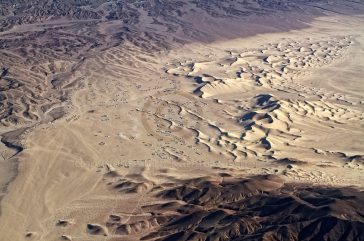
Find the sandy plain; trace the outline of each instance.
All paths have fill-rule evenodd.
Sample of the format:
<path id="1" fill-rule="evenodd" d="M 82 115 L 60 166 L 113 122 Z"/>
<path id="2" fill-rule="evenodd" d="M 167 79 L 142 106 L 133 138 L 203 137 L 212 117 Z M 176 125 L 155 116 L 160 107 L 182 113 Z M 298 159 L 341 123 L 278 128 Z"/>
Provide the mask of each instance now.
<path id="1" fill-rule="evenodd" d="M 280 188 L 287 183 L 303 184 L 302 189 L 318 186 L 363 188 L 364 122 L 363 78 L 364 60 L 364 16 L 331 15 L 314 19 L 305 29 L 217 41 L 212 43 L 191 43 L 177 49 L 155 53 L 147 53 L 131 43 L 111 48 L 92 56 L 82 59 L 82 63 L 72 75 L 72 79 L 81 79 L 80 84 L 75 84 L 68 104 L 64 106 L 67 114 L 62 118 L 41 123 L 26 131 L 21 143 L 24 149 L 18 157 L 17 177 L 10 183 L 7 193 L 1 201 L 0 232 L 3 240 L 140 240 L 198 240 L 197 236 L 184 236 L 179 233 L 183 227 L 187 229 L 196 224 L 179 223 L 176 228 L 158 231 L 163 221 L 151 218 L 161 208 L 165 217 L 175 215 L 175 209 L 160 207 L 165 190 L 184 182 L 200 190 L 209 181 L 213 185 L 258 175 L 267 175 L 252 178 L 248 189 L 269 192 Z M 12 156 L 16 152 L 3 147 L 3 155 Z M 233 240 L 230 232 L 216 240 Z M 54 63 L 57 68 L 68 68 L 67 62 Z M 10 173 L 5 172 L 0 176 L 8 181 Z M 225 206 L 223 216 L 232 215 Z M 202 222 L 195 230 L 204 230 Z M 361 226 L 363 220 L 353 215 Z M 174 203 L 180 210 L 181 200 Z M 362 240 L 360 234 L 355 240 Z"/>

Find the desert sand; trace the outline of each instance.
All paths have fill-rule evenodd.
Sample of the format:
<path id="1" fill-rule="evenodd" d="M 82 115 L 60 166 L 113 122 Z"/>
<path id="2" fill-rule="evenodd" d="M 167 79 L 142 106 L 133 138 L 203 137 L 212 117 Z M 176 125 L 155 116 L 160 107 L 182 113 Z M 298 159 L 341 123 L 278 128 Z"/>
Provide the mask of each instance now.
<path id="1" fill-rule="evenodd" d="M 110 38 L 119 24 L 118 20 L 103 23 L 97 26 L 99 37 L 92 35 L 86 40 L 89 21 L 53 20 L 5 29 L 0 35 L 0 39 L 12 39 L 14 34 L 30 35 L 39 32 L 33 47 L 49 37 L 39 34 L 44 28 L 61 29 L 78 27 L 73 36 L 53 36 L 60 46 L 68 46 L 66 42 L 75 40 L 72 51 L 43 48 L 44 52 L 33 52 L 31 45 L 23 56 L 14 50 L 1 49 L 1 63 L 10 70 L 3 69 L 2 79 L 6 98 L 2 99 L 0 183 L 3 190 L 0 215 L 0 240 L 35 240 L 40 241 L 63 240 L 279 240 L 363 240 L 364 168 L 364 15 L 328 11 L 322 16 L 315 16 L 304 24 L 294 23 L 288 28 L 289 16 L 270 29 L 262 16 L 262 27 L 239 33 L 233 22 L 234 32 L 216 25 L 216 32 L 222 35 L 213 41 L 171 41 L 163 48 L 127 37 L 121 43 Z M 140 28 L 152 28 L 152 18 L 141 13 Z M 176 30 L 176 36 L 188 36 L 187 27 Z M 154 39 L 163 38 L 156 33 Z"/>

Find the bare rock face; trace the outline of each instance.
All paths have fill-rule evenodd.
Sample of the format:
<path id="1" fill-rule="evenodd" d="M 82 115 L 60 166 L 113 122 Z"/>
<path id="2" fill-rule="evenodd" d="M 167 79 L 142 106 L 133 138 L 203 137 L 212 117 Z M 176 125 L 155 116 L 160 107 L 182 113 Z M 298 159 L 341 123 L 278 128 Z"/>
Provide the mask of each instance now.
<path id="1" fill-rule="evenodd" d="M 143 210 L 153 211 L 154 218 L 160 221 L 158 230 L 145 236 L 143 240 L 181 240 L 293 240 L 363 240 L 364 221 L 363 217 L 364 193 L 354 189 L 346 188 L 312 187 L 304 185 L 286 184 L 278 176 L 258 176 L 247 179 L 237 179 L 233 178 L 220 180 L 198 179 L 191 180 L 161 192 L 157 195 L 166 203 L 147 206 Z M 169 216 L 165 214 L 175 212 L 175 216 Z M 161 217 L 165 217 L 164 221 Z"/>

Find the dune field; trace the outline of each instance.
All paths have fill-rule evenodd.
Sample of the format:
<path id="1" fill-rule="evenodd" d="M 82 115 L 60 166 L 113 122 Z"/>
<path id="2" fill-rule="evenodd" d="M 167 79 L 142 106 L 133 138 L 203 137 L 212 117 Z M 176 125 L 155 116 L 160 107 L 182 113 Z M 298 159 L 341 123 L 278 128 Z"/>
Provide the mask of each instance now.
<path id="1" fill-rule="evenodd" d="M 106 0 L 92 1 L 11 1 L 0 2 L 0 139 L 0 241 L 34 240 L 39 241 L 68 240 L 78 241 L 177 240 L 235 241 L 258 240 L 364 240 L 364 2 L 335 0 L 249 1 L 110 1 Z"/>

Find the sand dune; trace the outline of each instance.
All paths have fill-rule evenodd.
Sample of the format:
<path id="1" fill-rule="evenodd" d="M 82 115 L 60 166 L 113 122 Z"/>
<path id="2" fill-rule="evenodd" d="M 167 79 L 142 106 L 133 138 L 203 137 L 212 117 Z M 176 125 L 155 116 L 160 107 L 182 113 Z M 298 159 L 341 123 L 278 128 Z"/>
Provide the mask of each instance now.
<path id="1" fill-rule="evenodd" d="M 34 0 L 15 3 L 7 0 L 0 3 L 0 189 L 0 240 L 74 241 L 133 240 L 364 240 L 363 227 L 364 110 L 362 69 L 364 69 L 363 4 L 359 1 L 326 0 L 242 1 L 203 0 L 199 1 L 48 1 Z"/>
<path id="2" fill-rule="evenodd" d="M 229 112 L 228 118 L 219 116 L 225 119 L 236 119 L 235 123 L 231 130 L 223 129 L 219 126 L 210 124 L 215 120 L 205 119 L 206 125 L 213 126 L 218 132 L 210 135 L 206 132 L 202 132 L 204 137 L 197 136 L 198 141 L 210 146 L 210 150 L 226 149 L 222 150 L 231 153 L 234 158 L 244 160 L 248 157 L 258 157 L 278 160 L 284 157 L 301 158 L 291 154 L 297 152 L 302 154 L 306 148 L 306 159 L 316 160 L 322 157 L 315 157 L 316 146 L 309 146 L 305 139 L 315 139 L 316 131 L 327 129 L 328 134 L 338 128 L 361 128 L 363 121 L 363 114 L 356 106 L 361 100 L 343 94 L 341 98 L 351 100 L 345 103 L 341 102 L 336 93 L 299 84 L 299 79 L 308 78 L 312 72 L 317 71 L 327 65 L 341 64 L 345 59 L 354 40 L 350 37 L 337 37 L 327 40 L 316 40 L 307 38 L 303 41 L 285 39 L 276 44 L 272 43 L 267 44 L 260 48 L 252 50 L 246 49 L 242 54 L 237 50 L 229 51 L 228 56 L 216 61 L 212 60 L 195 63 L 180 61 L 172 68 L 166 72 L 192 79 L 199 85 L 195 91 L 204 99 L 215 99 L 223 106 L 235 106 L 235 110 Z M 246 103 L 236 100 L 231 104 L 231 95 L 239 99 L 239 95 L 251 97 L 251 102 Z M 343 165 L 339 159 L 337 165 Z M 347 154 L 342 160 L 347 161 Z M 222 122 L 225 126 L 227 121 Z M 322 165 L 318 161 L 317 165 Z"/>

